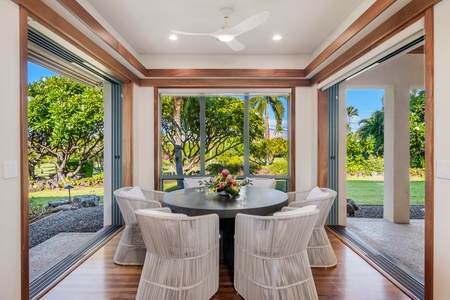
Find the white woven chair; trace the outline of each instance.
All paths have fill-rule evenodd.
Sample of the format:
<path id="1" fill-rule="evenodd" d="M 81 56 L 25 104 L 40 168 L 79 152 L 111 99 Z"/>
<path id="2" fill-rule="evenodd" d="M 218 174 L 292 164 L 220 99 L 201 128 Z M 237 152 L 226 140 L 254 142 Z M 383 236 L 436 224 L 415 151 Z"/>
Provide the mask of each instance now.
<path id="1" fill-rule="evenodd" d="M 276 187 L 276 180 L 273 178 L 257 178 L 247 177 L 246 179 L 250 182 L 252 186 L 259 187 L 263 187 L 275 189 Z"/>
<path id="2" fill-rule="evenodd" d="M 301 192 L 287 192 L 288 196 L 289 206 L 284 208 L 283 211 L 294 208 L 310 205 L 316 205 L 320 212 L 318 217 L 310 240 L 307 249 L 309 260 L 312 267 L 319 267 L 326 268 L 335 266 L 337 263 L 337 259 L 329 240 L 324 226 L 333 203 L 337 195 L 336 191 L 330 189 L 324 188 L 319 189 L 315 187 L 314 191 L 310 190 Z"/>
<path id="3" fill-rule="evenodd" d="M 271 216 L 259 216 L 243 214 L 236 215 L 235 233 L 234 285 L 237 292 L 245 299 L 269 299 L 273 300 L 296 299 L 318 299 L 317 293 L 308 258 L 306 248 L 319 212 L 315 206 L 284 212 L 279 212 Z M 292 228 L 299 228 L 293 231 Z"/>
<path id="4" fill-rule="evenodd" d="M 166 208 L 167 212 L 151 210 L 136 210 L 136 215 L 144 240 L 147 249 L 146 256 L 137 292 L 136 299 L 194 299 L 198 300 L 209 299 L 217 292 L 219 284 L 219 218 L 217 214 L 189 217 L 183 214 L 170 213 L 170 209 Z"/>
<path id="5" fill-rule="evenodd" d="M 188 188 L 200 187 L 201 185 L 199 183 L 200 179 L 202 181 L 206 180 L 207 181 L 211 180 L 211 177 L 192 177 L 190 178 L 184 178 L 183 181 L 185 190 L 187 188 Z"/>
<path id="6" fill-rule="evenodd" d="M 123 218 L 125 225 L 120 241 L 118 245 L 113 259 L 114 263 L 121 265 L 143 265 L 145 257 L 146 250 L 138 224 L 134 213 L 136 209 L 151 208 L 161 208 L 160 200 L 164 192 L 157 191 L 141 190 L 138 188 L 125 187 L 114 191 L 114 194 Z"/>

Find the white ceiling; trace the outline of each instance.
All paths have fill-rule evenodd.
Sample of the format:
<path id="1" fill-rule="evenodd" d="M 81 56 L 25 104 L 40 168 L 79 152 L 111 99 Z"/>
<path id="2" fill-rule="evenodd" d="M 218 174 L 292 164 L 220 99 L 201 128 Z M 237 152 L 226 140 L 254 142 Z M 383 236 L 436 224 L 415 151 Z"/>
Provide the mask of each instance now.
<path id="1" fill-rule="evenodd" d="M 85 0 L 80 2 L 94 16 L 99 15 L 110 25 L 121 36 L 132 49 L 128 49 L 140 55 L 189 55 L 193 54 L 200 55 L 312 55 L 365 0 L 346 0 L 342 1 L 330 0 L 244 0 L 237 1 L 225 0 Z M 169 41 L 170 29 L 174 30 L 207 33 L 213 32 L 221 28 L 223 24 L 223 17 L 219 10 L 224 7 L 232 8 L 233 12 L 228 21 L 230 26 L 235 25 L 247 18 L 264 10 L 270 13 L 269 19 L 258 27 L 239 36 L 238 40 L 244 44 L 246 48 L 240 52 L 234 52 L 225 44 L 210 36 L 180 36 L 177 41 Z M 273 34 L 280 34 L 283 38 L 279 41 L 272 41 Z"/>

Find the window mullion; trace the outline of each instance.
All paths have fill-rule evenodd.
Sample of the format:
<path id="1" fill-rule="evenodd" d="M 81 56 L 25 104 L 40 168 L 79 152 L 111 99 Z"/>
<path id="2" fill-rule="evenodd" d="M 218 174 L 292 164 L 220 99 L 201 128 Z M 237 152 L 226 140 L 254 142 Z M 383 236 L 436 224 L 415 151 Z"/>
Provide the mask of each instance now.
<path id="1" fill-rule="evenodd" d="M 206 98 L 204 97 L 200 97 L 200 174 L 205 174 L 205 144 L 206 146 L 205 139 L 205 128 L 206 108 Z"/>
<path id="2" fill-rule="evenodd" d="M 249 134 L 249 105 L 250 107 L 249 101 L 249 97 L 248 93 L 245 93 L 244 96 L 244 177 L 248 176 L 250 174 L 249 165 L 249 145 L 250 141 Z"/>

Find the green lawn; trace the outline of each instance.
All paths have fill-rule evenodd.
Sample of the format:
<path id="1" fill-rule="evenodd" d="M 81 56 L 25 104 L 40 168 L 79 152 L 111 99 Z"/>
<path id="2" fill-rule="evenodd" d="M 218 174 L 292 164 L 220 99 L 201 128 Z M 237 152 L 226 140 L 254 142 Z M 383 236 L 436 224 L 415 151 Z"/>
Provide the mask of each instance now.
<path id="1" fill-rule="evenodd" d="M 57 189 L 53 190 L 47 190 L 35 192 L 29 192 L 29 199 L 34 199 L 37 204 L 43 204 L 45 207 L 49 201 L 53 201 L 58 200 L 62 198 L 67 198 L 69 194 L 68 190 L 62 189 Z M 75 196 L 82 195 L 94 194 L 100 197 L 100 202 L 103 203 L 104 191 L 104 187 L 76 187 L 70 190 L 71 197 Z"/>
<path id="2" fill-rule="evenodd" d="M 358 204 L 383 204 L 383 190 L 384 184 L 382 179 L 373 179 L 369 177 L 363 178 L 357 178 L 351 177 L 347 179 L 347 198 L 351 198 Z M 425 181 L 422 179 L 412 179 L 410 182 L 410 204 L 424 204 L 424 197 Z"/>

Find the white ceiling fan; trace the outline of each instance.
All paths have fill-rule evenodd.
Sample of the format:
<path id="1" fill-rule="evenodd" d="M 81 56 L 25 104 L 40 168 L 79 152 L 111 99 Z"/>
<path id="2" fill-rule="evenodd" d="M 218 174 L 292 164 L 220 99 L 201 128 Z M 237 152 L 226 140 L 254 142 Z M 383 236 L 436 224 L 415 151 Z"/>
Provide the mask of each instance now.
<path id="1" fill-rule="evenodd" d="M 184 35 L 201 35 L 212 36 L 225 43 L 234 51 L 242 51 L 245 47 L 241 42 L 236 39 L 237 36 L 253 29 L 265 22 L 268 18 L 270 14 L 266 11 L 263 11 L 246 19 L 233 27 L 229 27 L 227 21 L 233 10 L 229 8 L 223 8 L 219 10 L 223 14 L 224 20 L 224 24 L 221 29 L 211 33 L 196 33 L 179 31 L 175 30 L 171 30 L 172 33 Z"/>

